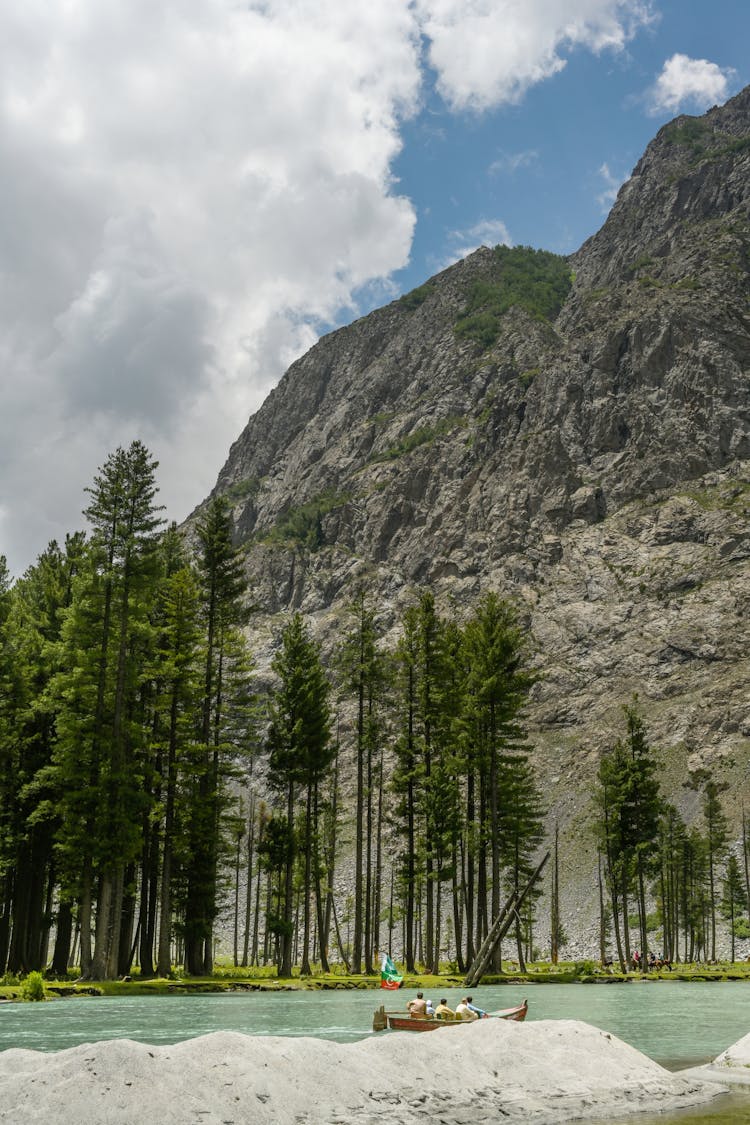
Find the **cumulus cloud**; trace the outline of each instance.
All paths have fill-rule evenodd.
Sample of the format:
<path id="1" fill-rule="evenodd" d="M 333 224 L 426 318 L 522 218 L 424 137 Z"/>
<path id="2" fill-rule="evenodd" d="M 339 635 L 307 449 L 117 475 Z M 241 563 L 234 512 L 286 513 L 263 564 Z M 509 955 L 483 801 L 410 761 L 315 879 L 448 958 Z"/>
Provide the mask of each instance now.
<path id="1" fill-rule="evenodd" d="M 389 275 L 407 263 L 417 215 L 391 175 L 404 120 L 419 112 L 429 62 L 440 92 L 453 109 L 480 109 L 519 99 L 530 85 L 558 72 L 572 48 L 620 50 L 649 11 L 637 0 L 383 0 L 374 3 L 328 0 L 186 0 L 80 0 L 58 4 L 29 0 L 0 8 L 0 464 L 2 471 L 0 546 L 18 573 L 51 537 L 79 526 L 84 487 L 113 446 L 140 436 L 161 461 L 162 499 L 179 518 L 207 493 L 231 442 L 289 362 L 313 343 L 318 330 L 355 305 L 357 292 L 380 285 L 386 295 Z M 509 241 L 502 222 L 452 236 L 453 259 L 482 242 Z"/>
<path id="2" fill-rule="evenodd" d="M 579 47 L 598 52 L 608 49 L 621 51 L 637 28 L 651 19 L 650 5 L 639 0 L 416 0 L 424 31 L 429 40 L 429 59 L 438 74 L 438 88 L 448 103 L 457 110 L 482 110 L 498 104 L 518 102 L 530 87 L 562 70 L 566 64 L 565 53 Z"/>
<path id="3" fill-rule="evenodd" d="M 292 357 L 315 341 L 314 324 L 331 320 L 360 286 L 407 263 L 415 219 L 413 208 L 392 183 L 391 164 L 400 147 L 399 122 L 417 109 L 421 79 L 417 27 L 404 0 L 348 8 L 333 0 L 282 0 L 238 6 L 230 0 L 186 0 L 173 6 L 137 0 L 86 0 L 58 6 L 32 0 L 22 5 L 6 5 L 0 17 L 0 160 L 5 171 L 0 181 L 0 355 L 3 361 L 2 421 L 4 534 L 16 525 L 17 559 L 42 549 L 44 532 L 78 525 L 83 487 L 114 444 L 137 435 L 149 440 L 162 462 L 161 480 L 169 508 L 181 516 L 208 490 L 232 438 Z"/>
<path id="4" fill-rule="evenodd" d="M 684 106 L 702 111 L 713 105 L 724 102 L 729 95 L 729 84 L 735 72 L 730 68 L 721 68 L 716 64 L 704 59 L 694 59 L 678 53 L 665 61 L 662 70 L 648 95 L 649 111 L 654 116 L 666 111 L 674 114 Z"/>

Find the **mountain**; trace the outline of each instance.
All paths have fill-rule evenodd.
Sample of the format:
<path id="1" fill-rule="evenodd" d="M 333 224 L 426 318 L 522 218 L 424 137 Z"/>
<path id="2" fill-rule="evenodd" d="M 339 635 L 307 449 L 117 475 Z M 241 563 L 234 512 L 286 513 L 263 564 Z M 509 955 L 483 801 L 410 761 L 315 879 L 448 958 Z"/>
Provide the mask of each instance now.
<path id="1" fill-rule="evenodd" d="M 549 782 L 556 814 L 574 837 L 599 750 L 621 732 L 621 706 L 637 691 L 667 785 L 689 817 L 697 814 L 700 797 L 682 783 L 709 766 L 732 785 L 726 801 L 735 815 L 750 759 L 750 664 L 747 659 L 750 565 L 750 88 L 701 117 L 679 117 L 659 131 L 625 185 L 602 229 L 568 259 L 523 248 L 482 248 L 400 299 L 321 340 L 288 371 L 232 447 L 213 492 L 229 496 L 256 600 L 262 608 L 254 627 L 256 647 L 267 654 L 275 615 L 294 607 L 310 615 L 323 642 L 332 637 L 355 580 L 363 577 L 378 596 L 389 627 L 422 583 L 460 615 L 488 588 L 516 600 L 532 632 L 542 673 L 527 717 L 540 769 Z"/>

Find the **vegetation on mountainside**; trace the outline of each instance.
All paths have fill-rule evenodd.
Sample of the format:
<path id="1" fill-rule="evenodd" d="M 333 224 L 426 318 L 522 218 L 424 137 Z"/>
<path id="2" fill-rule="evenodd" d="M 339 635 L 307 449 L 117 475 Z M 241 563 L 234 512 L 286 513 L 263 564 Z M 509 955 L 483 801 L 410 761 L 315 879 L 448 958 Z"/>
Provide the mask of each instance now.
<path id="1" fill-rule="evenodd" d="M 436 288 L 435 283 L 429 280 L 428 282 L 416 288 L 401 296 L 398 300 L 399 305 L 409 311 L 412 311 L 421 306 L 432 294 Z"/>
<path id="2" fill-rule="evenodd" d="M 473 340 L 485 349 L 494 344 L 499 335 L 503 316 L 513 306 L 520 308 L 540 319 L 551 320 L 557 316 L 571 288 L 572 276 L 567 258 L 549 252 L 524 246 L 510 247 L 501 245 L 494 248 L 491 279 L 475 281 L 469 291 L 467 302 L 455 325 L 455 332 L 461 338 Z"/>
<path id="3" fill-rule="evenodd" d="M 233 504 L 245 500 L 249 499 L 257 495 L 265 478 L 254 477 L 250 477 L 235 482 L 226 489 L 223 494 L 228 501 Z"/>
<path id="4" fill-rule="evenodd" d="M 334 490 L 329 490 L 300 505 L 288 508 L 279 518 L 271 530 L 257 537 L 263 541 L 270 543 L 292 543 L 313 551 L 324 545 L 322 520 L 330 512 L 345 505 L 350 499 L 350 493 L 339 493 Z"/>
<path id="5" fill-rule="evenodd" d="M 733 155 L 750 150 L 750 137 L 738 137 L 728 133 L 716 131 L 708 121 L 702 118 L 687 118 L 678 119 L 665 126 L 662 134 L 667 143 L 687 150 L 694 165 L 709 160 L 716 160 L 728 155 Z"/>
<path id="6" fill-rule="evenodd" d="M 420 446 L 431 444 L 440 437 L 467 425 L 467 420 L 464 416 L 453 415 L 442 419 L 433 424 L 419 427 L 411 431 L 398 441 L 381 452 L 373 455 L 370 460 L 371 464 L 397 460 Z"/>

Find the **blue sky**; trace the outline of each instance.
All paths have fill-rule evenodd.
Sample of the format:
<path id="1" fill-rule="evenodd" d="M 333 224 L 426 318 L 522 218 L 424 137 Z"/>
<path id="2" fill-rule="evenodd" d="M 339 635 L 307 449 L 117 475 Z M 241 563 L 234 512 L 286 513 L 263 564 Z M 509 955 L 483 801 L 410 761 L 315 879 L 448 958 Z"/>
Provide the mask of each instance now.
<path id="1" fill-rule="evenodd" d="M 727 94 L 734 94 L 750 81 L 750 4 L 735 0 L 719 0 L 715 3 L 667 0 L 653 6 L 653 19 L 636 34 L 623 51 L 594 53 L 582 47 L 566 53 L 566 66 L 560 72 L 529 89 L 520 102 L 480 112 L 452 112 L 433 89 L 422 113 L 403 128 L 404 148 L 394 166 L 400 187 L 416 204 L 418 219 L 409 266 L 394 275 L 403 291 L 416 286 L 444 265 L 463 241 L 449 237 L 451 231 L 467 232 L 493 222 L 503 223 L 513 244 L 526 244 L 564 254 L 574 251 L 601 226 L 611 205 L 613 188 L 627 178 L 656 131 L 679 112 L 699 114 L 712 103 L 701 97 L 685 98 L 679 109 L 654 109 L 650 92 L 666 60 L 677 54 L 714 63 L 727 74 Z"/>
<path id="2" fill-rule="evenodd" d="M 324 333 L 407 291 L 476 246 L 504 241 L 570 253 L 601 225 L 615 193 L 659 127 L 679 112 L 698 113 L 738 92 L 749 80 L 750 4 L 735 0 L 363 0 L 29 0 L 0 6 L 0 548 L 16 575 L 53 539 L 80 527 L 85 488 L 110 451 L 138 436 L 159 460 L 162 495 L 169 517 L 181 520 L 209 491 L 233 441 L 289 364 Z"/>

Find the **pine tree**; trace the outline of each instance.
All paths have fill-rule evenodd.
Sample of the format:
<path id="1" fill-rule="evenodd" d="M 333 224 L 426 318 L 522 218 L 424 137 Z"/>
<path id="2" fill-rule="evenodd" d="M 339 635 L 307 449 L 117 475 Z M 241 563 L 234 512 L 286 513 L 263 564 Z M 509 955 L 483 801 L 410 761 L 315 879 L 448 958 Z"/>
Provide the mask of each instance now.
<path id="1" fill-rule="evenodd" d="M 221 820 L 223 796 L 223 769 L 229 745 L 240 748 L 247 740 L 241 729 L 227 730 L 233 723 L 227 710 L 228 696 L 234 692 L 239 703 L 244 694 L 247 707 L 245 718 L 249 718 L 249 665 L 238 630 L 246 617 L 243 599 L 245 584 L 241 557 L 233 545 L 231 512 L 226 497 L 216 497 L 209 504 L 204 516 L 196 525 L 198 544 L 197 560 L 203 629 L 204 664 L 200 721 L 193 763 L 190 858 L 184 926 L 187 970 L 194 975 L 209 974 L 213 966 L 213 926 L 217 911 L 217 887 L 219 860 L 222 847 Z"/>
<path id="2" fill-rule="evenodd" d="M 737 858 L 734 853 L 730 851 L 722 887 L 721 910 L 722 916 L 729 922 L 731 961 L 735 962 L 735 942 L 736 932 L 735 927 L 741 912 L 747 909 L 748 904 L 744 879 Z"/>
<path id="3" fill-rule="evenodd" d="M 198 588 L 193 571 L 184 565 L 171 573 L 167 572 L 161 584 L 157 617 L 158 641 L 155 656 L 154 676 L 159 686 L 154 708 L 154 764 L 158 788 L 161 836 L 161 866 L 159 878 L 159 939 L 156 970 L 157 976 L 167 976 L 172 968 L 171 941 L 173 927 L 175 868 L 180 855 L 185 858 L 187 841 L 178 839 L 181 818 L 179 803 L 188 785 L 188 764 L 194 743 L 200 697 L 198 664 L 201 656 Z"/>
<path id="4" fill-rule="evenodd" d="M 720 786 L 710 777 L 706 782 L 704 788 L 703 812 L 706 828 L 706 841 L 708 868 L 710 916 L 710 956 L 712 961 L 716 961 L 716 950 L 717 866 L 721 864 L 726 851 L 728 836 L 728 823 L 720 799 Z"/>
<path id="5" fill-rule="evenodd" d="M 398 858 L 400 887 L 404 905 L 404 954 L 407 972 L 414 973 L 416 960 L 415 925 L 415 906 L 418 887 L 417 856 L 418 812 L 421 804 L 424 769 L 417 745 L 418 673 L 419 640 L 417 611 L 411 606 L 404 615 L 402 635 L 396 647 L 394 680 L 397 699 L 397 735 L 394 747 L 395 765 L 391 783 L 397 799 L 394 815 L 396 828 L 403 842 Z"/>
<path id="6" fill-rule="evenodd" d="M 508 755 L 500 781 L 501 811 L 500 823 L 503 865 L 505 870 L 505 885 L 508 890 L 520 894 L 536 867 L 534 856 L 544 838 L 544 809 L 535 773 L 528 759 L 526 747 L 518 746 L 513 754 Z M 520 919 L 516 917 L 515 930 L 518 960 L 522 971 L 526 971 Z M 541 893 L 541 886 L 533 887 L 524 905 L 530 920 L 534 919 L 534 903 Z"/>
<path id="7" fill-rule="evenodd" d="M 741 912 L 748 909 L 748 900 L 743 878 L 737 856 L 730 852 L 722 885 L 721 912 L 725 920 L 729 922 L 730 944 L 731 953 L 730 960 L 734 962 L 734 948 L 735 928 Z"/>
<path id="8" fill-rule="evenodd" d="M 643 959 L 647 954 L 647 931 L 645 894 L 647 877 L 656 869 L 658 853 L 656 845 L 662 808 L 655 756 L 647 741 L 645 726 L 635 705 L 624 707 L 627 732 L 627 740 L 618 743 L 603 756 L 599 766 L 597 799 L 600 811 L 597 827 L 607 874 L 618 953 L 623 971 L 630 959 L 629 896 L 634 886 L 638 906 L 639 940 Z M 622 925 L 622 940 L 620 936 L 620 921 Z"/>
<path id="9" fill-rule="evenodd" d="M 372 923 L 373 919 L 373 779 L 379 735 L 379 696 L 383 681 L 383 661 L 376 649 L 375 615 L 361 591 L 350 608 L 355 624 L 344 639 L 340 660 L 344 690 L 356 698 L 356 752 L 354 917 L 351 973 L 361 973 L 364 948 L 365 973 L 373 973 Z"/>
<path id="10" fill-rule="evenodd" d="M 684 917 L 684 900 L 683 885 L 684 865 L 683 861 L 687 832 L 684 822 L 672 804 L 666 804 L 663 810 L 659 830 L 658 848 L 659 860 L 659 877 L 656 890 L 663 935 L 663 957 L 671 962 L 680 960 L 680 919 Z"/>
<path id="11" fill-rule="evenodd" d="M 102 978 L 118 975 L 126 884 L 140 851 L 144 799 L 142 769 L 146 731 L 138 721 L 142 666 L 153 639 L 150 622 L 158 563 L 156 550 L 161 519 L 156 503 L 155 462 L 140 441 L 111 454 L 95 478 L 86 513 L 92 528 L 89 545 L 74 586 L 72 602 L 63 625 L 63 666 L 54 686 L 60 713 L 56 765 L 62 785 L 64 818 L 58 841 L 67 887 L 75 889 L 80 901 L 81 959 L 83 976 Z M 95 885 L 97 892 L 96 945 L 92 955 L 90 944 L 90 925 Z"/>
<path id="12" fill-rule="evenodd" d="M 295 830 L 295 814 L 299 796 L 304 802 L 302 833 L 304 867 L 303 888 L 304 932 L 302 952 L 302 971 L 309 974 L 310 908 L 313 869 L 312 858 L 316 846 L 312 831 L 317 821 L 317 811 L 314 806 L 315 793 L 333 758 L 334 749 L 330 737 L 329 685 L 320 662 L 319 648 L 310 637 L 300 614 L 295 614 L 282 632 L 281 646 L 272 663 L 272 667 L 279 681 L 271 699 L 268 744 L 271 781 L 286 797 L 286 846 L 283 856 L 283 879 L 280 885 L 279 935 L 281 939 L 279 973 L 285 977 L 291 976 L 294 942 L 294 877 L 299 845 Z"/>
<path id="13" fill-rule="evenodd" d="M 523 744 L 523 730 L 519 716 L 536 676 L 530 668 L 526 642 L 513 607 L 493 594 L 487 594 L 465 628 L 466 681 L 465 723 L 469 732 L 468 766 L 476 772 L 479 801 L 478 822 L 473 834 L 479 849 L 477 897 L 482 925 L 476 934 L 477 945 L 489 926 L 487 911 L 487 850 L 489 846 L 490 913 L 492 920 L 498 916 L 501 903 L 501 887 L 504 850 L 502 789 L 505 775 L 515 769 L 512 758 Z"/>

